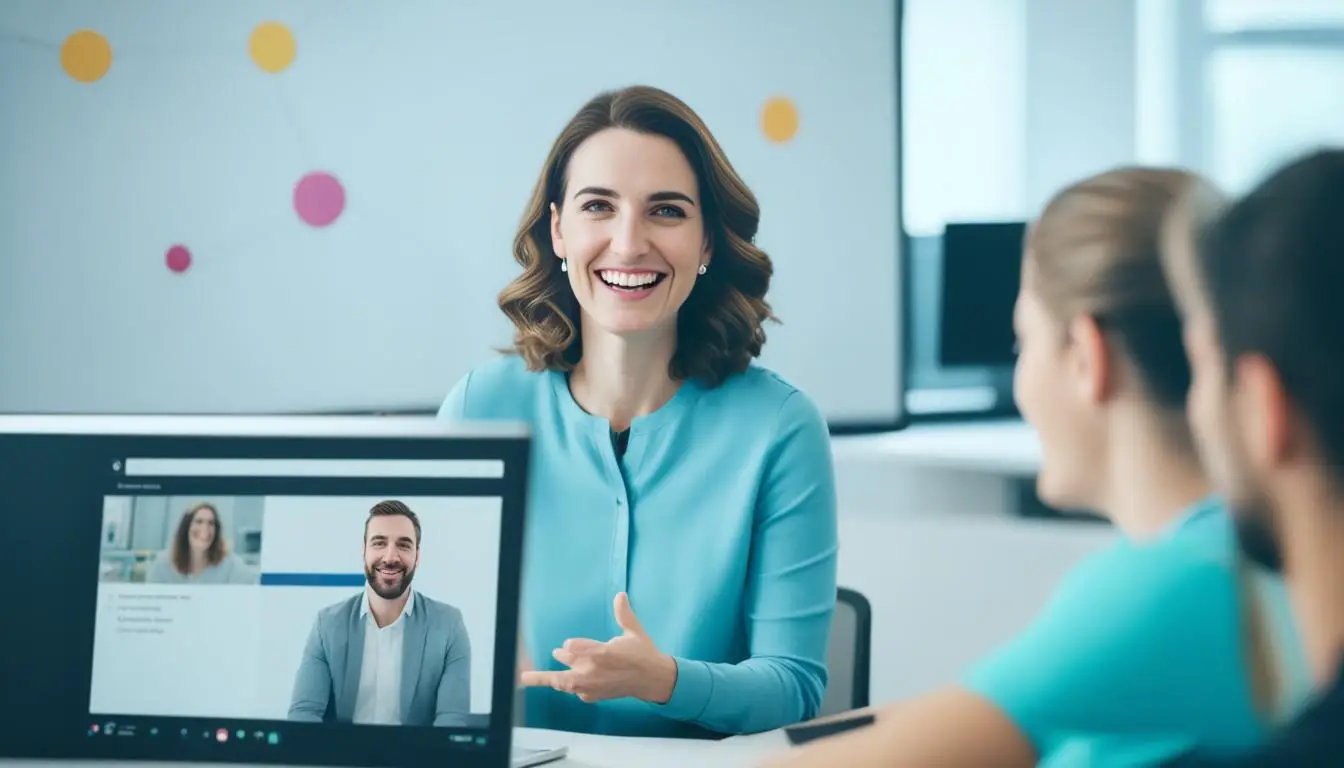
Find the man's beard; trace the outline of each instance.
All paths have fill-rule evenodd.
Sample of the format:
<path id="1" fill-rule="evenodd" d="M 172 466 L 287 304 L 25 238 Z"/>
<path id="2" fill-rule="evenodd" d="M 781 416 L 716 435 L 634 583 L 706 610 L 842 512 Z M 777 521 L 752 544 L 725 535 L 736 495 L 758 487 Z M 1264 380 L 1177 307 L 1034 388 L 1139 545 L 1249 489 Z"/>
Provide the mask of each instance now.
<path id="1" fill-rule="evenodd" d="M 1239 548 L 1245 557 L 1259 566 L 1273 573 L 1282 574 L 1284 565 L 1281 547 L 1272 520 L 1268 505 L 1260 501 L 1250 501 L 1233 503 L 1233 515 Z"/>
<path id="2" fill-rule="evenodd" d="M 388 586 L 383 586 L 382 581 L 384 577 L 379 568 L 384 564 L 380 562 L 370 565 L 366 565 L 366 581 L 376 594 L 385 599 L 394 600 L 401 597 L 411 585 L 414 569 L 403 565 L 393 566 L 401 571 L 399 576 L 394 578 Z"/>

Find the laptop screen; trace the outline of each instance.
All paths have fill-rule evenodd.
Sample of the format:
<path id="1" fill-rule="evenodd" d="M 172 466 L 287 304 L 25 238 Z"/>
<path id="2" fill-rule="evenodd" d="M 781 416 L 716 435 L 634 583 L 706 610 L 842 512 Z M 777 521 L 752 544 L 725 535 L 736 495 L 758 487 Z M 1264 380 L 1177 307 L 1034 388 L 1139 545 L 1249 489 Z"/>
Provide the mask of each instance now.
<path id="1" fill-rule="evenodd" d="M 482 760 L 507 744 L 511 718 L 525 440 L 500 438 L 322 438 L 235 436 L 0 435 L 4 531 L 28 553 L 16 573 L 44 573 L 19 614 L 6 616 L 4 636 L 30 638 L 3 662 L 15 690 L 43 705 L 20 707 L 17 744 L 0 743 L 4 755 L 154 758 L 342 764 L 401 764 L 420 750 L 455 750 Z"/>

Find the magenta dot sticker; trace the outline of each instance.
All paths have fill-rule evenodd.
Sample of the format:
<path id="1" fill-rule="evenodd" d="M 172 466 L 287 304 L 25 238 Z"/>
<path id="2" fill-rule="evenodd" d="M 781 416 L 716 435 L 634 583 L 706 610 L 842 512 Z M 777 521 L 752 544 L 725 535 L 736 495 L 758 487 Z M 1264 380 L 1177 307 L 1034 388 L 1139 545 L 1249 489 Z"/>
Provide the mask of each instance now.
<path id="1" fill-rule="evenodd" d="M 189 269 L 192 263 L 192 255 L 188 248 L 182 245 L 174 245 L 168 249 L 165 255 L 165 262 L 168 269 L 176 273 L 184 273 Z"/>
<path id="2" fill-rule="evenodd" d="M 342 214 L 346 200 L 345 189 L 334 176 L 325 172 L 311 172 L 302 177 L 294 188 L 294 208 L 301 220 L 313 227 L 324 227 L 334 222 Z"/>

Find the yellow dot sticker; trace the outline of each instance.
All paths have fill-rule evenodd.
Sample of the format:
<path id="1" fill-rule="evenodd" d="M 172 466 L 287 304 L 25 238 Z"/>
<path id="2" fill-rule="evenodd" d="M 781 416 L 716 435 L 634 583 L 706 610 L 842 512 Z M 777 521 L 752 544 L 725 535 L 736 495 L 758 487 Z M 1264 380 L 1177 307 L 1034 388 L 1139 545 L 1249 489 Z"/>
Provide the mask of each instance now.
<path id="1" fill-rule="evenodd" d="M 268 73 L 279 73 L 290 67 L 296 56 L 296 41 L 290 29 L 282 23 L 271 21 L 259 24 L 253 31 L 249 40 L 249 52 L 252 59 L 259 68 Z"/>
<path id="2" fill-rule="evenodd" d="M 99 80 L 107 74 L 112 64 L 112 49 L 106 37 L 95 31 L 84 29 L 71 34 L 60 47 L 60 63 L 67 75 L 78 82 L 91 83 Z"/>
<path id="3" fill-rule="evenodd" d="M 762 131 L 769 140 L 778 143 L 786 142 L 794 138 L 799 128 L 799 118 L 798 111 L 795 105 L 790 99 L 782 97 L 776 97 L 768 100 L 763 107 L 761 115 L 761 123 Z"/>

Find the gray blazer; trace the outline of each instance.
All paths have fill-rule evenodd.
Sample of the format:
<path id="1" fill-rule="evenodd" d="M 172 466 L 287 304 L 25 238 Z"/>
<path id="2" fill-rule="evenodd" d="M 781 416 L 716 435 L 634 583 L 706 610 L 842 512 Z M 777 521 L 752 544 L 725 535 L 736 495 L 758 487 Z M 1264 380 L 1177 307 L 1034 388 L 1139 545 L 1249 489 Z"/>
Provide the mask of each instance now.
<path id="1" fill-rule="evenodd" d="M 460 610 L 412 591 L 413 609 L 405 618 L 401 692 L 402 725 L 467 727 L 475 722 L 470 716 L 470 643 Z M 362 590 L 359 594 L 320 610 L 313 624 L 296 675 L 288 716 L 291 721 L 352 723 L 362 667 L 365 619 L 361 614 L 361 603 L 367 598 Z"/>

